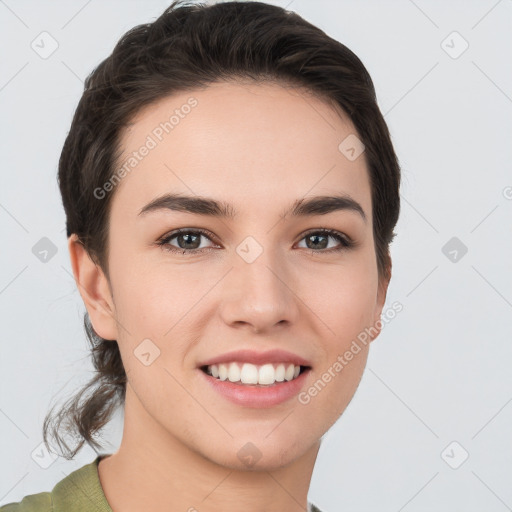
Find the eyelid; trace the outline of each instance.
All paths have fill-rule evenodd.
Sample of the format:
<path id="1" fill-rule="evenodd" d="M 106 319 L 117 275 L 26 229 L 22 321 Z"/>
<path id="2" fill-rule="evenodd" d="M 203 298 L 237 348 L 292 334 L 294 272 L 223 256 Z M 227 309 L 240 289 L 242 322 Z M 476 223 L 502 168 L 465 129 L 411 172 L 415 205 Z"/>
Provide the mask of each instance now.
<path id="1" fill-rule="evenodd" d="M 313 228 L 301 234 L 299 241 L 311 234 L 320 233 L 327 235 L 325 236 L 340 237 L 348 245 L 355 244 L 355 241 L 350 237 L 344 233 L 335 229 L 325 228 Z"/>
<path id="2" fill-rule="evenodd" d="M 214 244 L 221 245 L 215 241 L 217 236 L 210 231 L 204 228 L 178 228 L 165 234 L 156 241 L 157 245 L 171 252 L 179 252 L 190 255 L 199 254 L 210 251 L 214 247 L 210 247 L 199 249 L 182 249 L 169 244 L 170 240 L 182 233 L 191 233 L 200 234 L 206 237 Z M 341 245 L 330 249 L 316 250 L 308 248 L 303 248 L 311 253 L 320 254 L 326 253 L 329 254 L 333 252 L 341 251 L 349 249 L 357 245 L 353 239 L 344 233 L 334 229 L 326 228 L 311 228 L 305 232 L 301 233 L 300 237 L 296 243 L 300 242 L 309 235 L 318 233 L 336 239 Z"/>
<path id="3" fill-rule="evenodd" d="M 204 236 L 210 240 L 213 244 L 220 245 L 216 241 L 216 235 L 212 232 L 204 228 L 179 228 L 166 233 L 162 236 L 156 241 L 157 245 L 163 246 L 167 246 L 169 241 L 174 238 L 178 235 L 182 233 L 191 233 L 200 234 Z M 197 253 L 202 251 L 205 249 L 198 249 L 194 250 L 190 250 L 186 251 L 191 253 L 195 252 Z M 179 251 L 183 251 L 183 250 L 173 246 L 170 246 Z"/>

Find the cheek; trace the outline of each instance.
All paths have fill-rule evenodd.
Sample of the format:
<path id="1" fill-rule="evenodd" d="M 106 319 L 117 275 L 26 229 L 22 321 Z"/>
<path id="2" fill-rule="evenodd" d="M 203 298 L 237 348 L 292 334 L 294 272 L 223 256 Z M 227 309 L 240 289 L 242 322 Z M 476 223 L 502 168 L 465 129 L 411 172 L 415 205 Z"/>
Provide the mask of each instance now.
<path id="1" fill-rule="evenodd" d="M 113 277 L 117 320 L 122 327 L 118 330 L 120 337 L 120 348 L 129 367 L 142 341 L 148 339 L 158 347 L 159 355 L 155 362 L 156 366 L 164 366 L 174 373 L 182 365 L 187 353 L 194 341 L 200 339 L 203 326 L 203 319 L 213 318 L 216 310 L 215 305 L 210 303 L 207 299 L 213 283 L 217 282 L 222 275 L 221 271 L 217 277 L 213 269 L 208 273 L 199 271 L 196 265 L 166 265 L 161 263 L 138 261 L 134 260 L 122 270 L 120 266 L 116 270 L 117 274 Z"/>
<path id="2" fill-rule="evenodd" d="M 138 254 L 132 250 L 132 257 L 128 259 L 119 254 L 112 253 L 112 279 L 114 289 L 116 313 L 119 321 L 127 324 L 127 330 L 145 336 L 153 335 L 160 337 L 172 327 L 186 313 L 187 305 L 193 297 L 201 292 L 203 285 L 190 279 L 191 275 L 183 265 L 175 265 L 176 269 L 150 257 L 155 252 L 152 248 L 145 254 Z"/>
<path id="3" fill-rule="evenodd" d="M 360 281 L 350 283 L 344 282 L 336 289 L 332 289 L 327 299 L 325 306 L 327 308 L 326 317 L 326 323 L 328 322 L 335 334 L 328 339 L 332 339 L 336 349 L 341 350 L 349 344 L 362 332 L 372 324 L 374 314 L 376 295 L 376 290 L 371 282 Z"/>
<path id="4" fill-rule="evenodd" d="M 321 323 L 326 327 L 322 329 L 324 335 L 320 341 L 319 347 L 323 353 L 322 361 L 314 369 L 310 385 L 305 391 L 299 401 L 309 412 L 309 417 L 314 429 L 330 428 L 347 407 L 353 397 L 362 377 L 368 356 L 370 340 L 365 332 L 372 322 L 375 303 L 375 290 L 371 279 L 356 279 L 354 275 L 351 279 L 340 279 L 330 281 L 328 292 L 311 298 L 310 302 L 317 301 L 311 308 L 321 319 Z"/>
<path id="5" fill-rule="evenodd" d="M 318 272 L 303 273 L 297 283 L 300 287 L 298 294 L 305 304 L 319 319 L 324 328 L 325 335 L 324 339 L 328 349 L 340 349 L 346 344 L 351 342 L 361 331 L 370 326 L 373 320 L 376 304 L 378 280 L 376 265 L 370 256 L 362 254 L 356 258 L 352 258 L 349 263 L 337 266 L 330 266 L 318 269 Z"/>

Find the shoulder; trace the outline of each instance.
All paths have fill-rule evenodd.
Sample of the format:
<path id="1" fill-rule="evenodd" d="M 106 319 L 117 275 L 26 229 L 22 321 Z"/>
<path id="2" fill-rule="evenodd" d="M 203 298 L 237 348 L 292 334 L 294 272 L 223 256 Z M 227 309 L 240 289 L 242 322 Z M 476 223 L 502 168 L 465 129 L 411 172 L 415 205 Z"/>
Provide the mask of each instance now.
<path id="1" fill-rule="evenodd" d="M 76 512 L 84 510 L 95 510 L 99 512 L 112 512 L 103 492 L 99 479 L 98 470 L 98 463 L 101 457 L 99 455 L 95 460 L 74 471 L 56 484 L 51 492 L 43 492 L 26 496 L 19 502 L 6 504 L 0 507 L 0 512 Z"/>
<path id="2" fill-rule="evenodd" d="M 36 494 L 28 495 L 23 498 L 21 502 L 10 503 L 0 506 L 0 512 L 53 512 L 53 505 L 51 493 L 47 492 L 42 492 Z"/>

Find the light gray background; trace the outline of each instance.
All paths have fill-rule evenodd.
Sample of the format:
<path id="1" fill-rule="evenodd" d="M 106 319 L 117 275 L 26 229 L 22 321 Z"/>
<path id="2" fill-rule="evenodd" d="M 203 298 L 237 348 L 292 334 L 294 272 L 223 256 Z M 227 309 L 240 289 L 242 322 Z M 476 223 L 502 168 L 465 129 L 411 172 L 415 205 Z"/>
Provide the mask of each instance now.
<path id="1" fill-rule="evenodd" d="M 362 60 L 374 80 L 381 109 L 390 128 L 403 171 L 402 212 L 392 250 L 394 273 L 388 296 L 388 306 L 399 300 L 404 308 L 373 343 L 366 371 L 353 401 L 337 424 L 325 435 L 308 497 L 325 511 L 512 511 L 512 274 L 509 267 L 512 260 L 512 66 L 512 1 L 347 1 L 277 0 L 270 2 L 294 10 L 352 49 Z M 0 252 L 0 303 L 2 334 L 0 417 L 1 441 L 0 504 L 19 500 L 26 494 L 50 490 L 57 481 L 97 456 L 88 446 L 72 461 L 58 459 L 45 470 L 35 462 L 40 451 L 42 421 L 50 405 L 71 395 L 92 375 L 81 317 L 85 309 L 73 280 L 66 246 L 64 215 L 56 182 L 57 161 L 87 74 L 110 52 L 121 35 L 133 26 L 154 20 L 171 1 L 73 1 L 47 2 L 0 0 L 1 76 L 0 80 L 1 154 L 0 223 L 3 243 Z M 50 58 L 42 59 L 30 45 L 45 30 L 60 44 Z M 33 255 L 32 247 L 44 236 L 56 245 L 58 253 L 45 264 Z M 454 236 L 468 248 L 468 253 L 453 263 L 441 249 Z M 106 433 L 115 448 L 120 436 L 121 416 Z M 458 464 L 466 450 L 470 456 L 457 470 L 450 467 Z M 456 58 L 464 43 L 455 30 L 470 46 Z M 43 452 L 40 462 L 51 462 Z"/>

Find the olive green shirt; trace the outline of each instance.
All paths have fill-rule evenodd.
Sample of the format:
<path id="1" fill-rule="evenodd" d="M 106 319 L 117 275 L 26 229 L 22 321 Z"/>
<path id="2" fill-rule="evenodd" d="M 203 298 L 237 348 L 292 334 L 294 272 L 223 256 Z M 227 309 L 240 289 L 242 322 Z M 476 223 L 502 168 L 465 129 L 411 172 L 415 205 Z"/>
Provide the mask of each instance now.
<path id="1" fill-rule="evenodd" d="M 0 506 L 0 512 L 113 512 L 107 501 L 99 479 L 98 464 L 102 456 L 98 456 L 95 460 L 74 471 L 56 484 L 51 492 L 42 492 L 25 496 L 21 502 L 11 503 Z M 311 504 L 311 512 L 322 512 Z"/>

